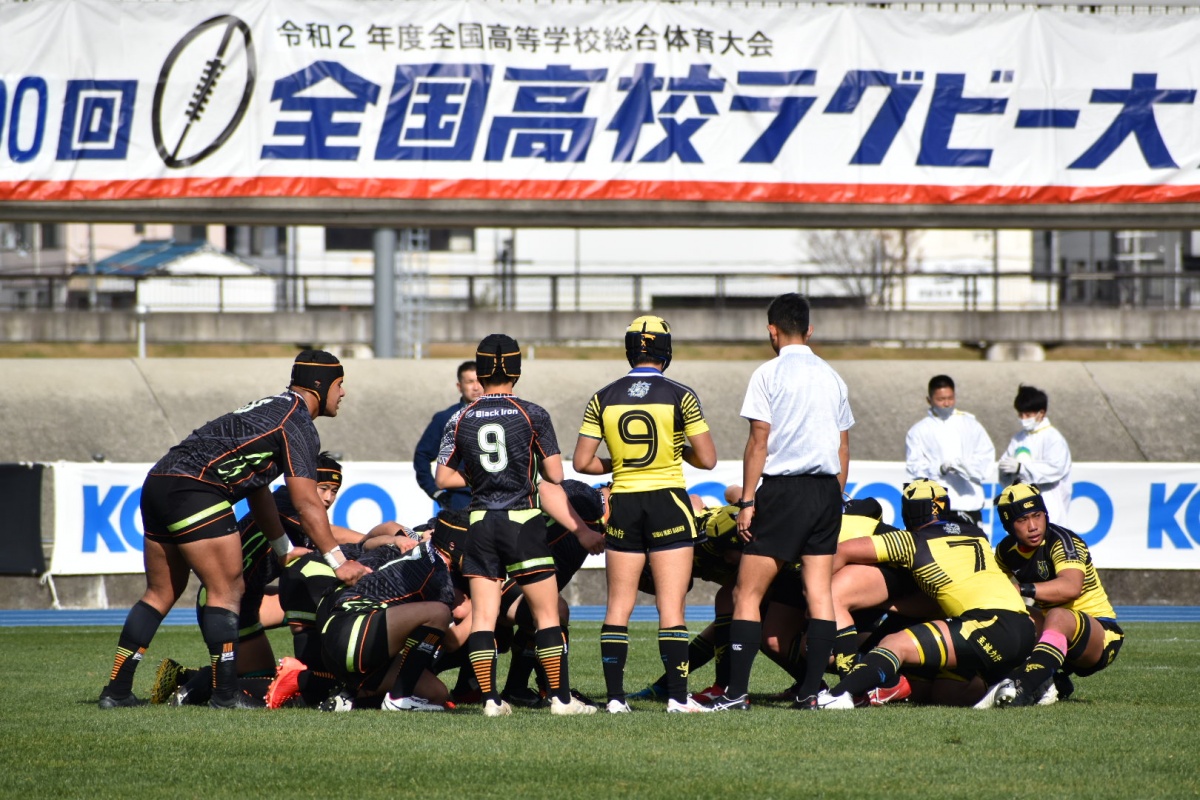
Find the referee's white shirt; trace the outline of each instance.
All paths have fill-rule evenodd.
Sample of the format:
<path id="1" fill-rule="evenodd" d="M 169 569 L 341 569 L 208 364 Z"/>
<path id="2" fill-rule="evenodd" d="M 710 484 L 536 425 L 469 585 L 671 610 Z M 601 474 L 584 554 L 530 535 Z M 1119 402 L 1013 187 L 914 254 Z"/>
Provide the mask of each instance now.
<path id="1" fill-rule="evenodd" d="M 840 433 L 854 425 L 846 384 L 829 364 L 814 354 L 807 345 L 783 346 L 776 358 L 760 366 L 751 377 L 741 412 L 743 418 L 770 423 L 766 463 L 762 474 L 772 476 L 806 474 L 838 475 L 841 468 L 839 457 Z"/>

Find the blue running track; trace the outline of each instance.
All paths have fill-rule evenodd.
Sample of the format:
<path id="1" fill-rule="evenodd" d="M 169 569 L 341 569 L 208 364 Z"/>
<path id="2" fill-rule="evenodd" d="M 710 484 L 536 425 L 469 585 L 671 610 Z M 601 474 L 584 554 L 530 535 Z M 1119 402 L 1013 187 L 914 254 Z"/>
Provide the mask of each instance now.
<path id="1" fill-rule="evenodd" d="M 55 626 L 121 626 L 124 622 L 128 608 L 101 610 L 0 610 L 0 627 Z M 1116 606 L 1119 622 L 1200 622 L 1200 606 Z M 195 609 L 189 607 L 173 609 L 164 620 L 164 625 L 196 625 Z M 572 620 L 595 622 L 603 620 L 604 606 L 573 606 L 571 613 Z M 712 606 L 687 606 L 687 620 L 694 622 L 705 622 L 713 620 Z M 632 618 L 635 622 L 657 621 L 656 608 L 644 605 L 635 607 Z"/>

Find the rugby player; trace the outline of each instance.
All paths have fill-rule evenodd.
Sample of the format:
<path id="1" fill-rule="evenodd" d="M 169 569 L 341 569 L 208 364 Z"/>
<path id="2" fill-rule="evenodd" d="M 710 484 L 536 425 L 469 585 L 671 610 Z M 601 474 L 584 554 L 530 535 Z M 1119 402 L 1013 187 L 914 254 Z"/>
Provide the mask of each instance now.
<path id="1" fill-rule="evenodd" d="M 909 571 L 922 591 L 939 603 L 944 618 L 921 623 L 884 637 L 832 691 L 831 709 L 855 708 L 855 697 L 879 689 L 871 698 L 874 705 L 905 699 L 913 690 L 901 672 L 902 667 L 934 673 L 944 670 L 966 682 L 981 676 L 985 686 L 999 680 L 1032 651 L 1036 633 L 1021 596 L 1000 568 L 982 532 L 952 513 L 946 490 L 935 482 L 920 480 L 904 486 L 901 512 L 907 529 L 847 541 L 838 549 L 838 559 L 851 563 L 897 565 Z M 949 704 L 971 705 L 980 697 L 981 689 L 945 700 Z"/>
<path id="2" fill-rule="evenodd" d="M 628 623 L 635 604 L 640 576 L 648 560 L 656 591 L 659 651 L 668 675 L 668 712 L 696 713 L 709 710 L 688 695 L 689 637 L 685 622 L 685 599 L 691 581 L 693 550 L 698 530 L 683 474 L 682 463 L 709 471 L 717 464 L 716 448 L 695 391 L 664 376 L 672 357 L 670 326 L 658 316 L 643 316 L 635 319 L 624 334 L 629 373 L 599 390 L 588 403 L 573 456 L 575 471 L 592 475 L 613 474 L 611 509 L 606 539 L 607 608 L 601 631 L 601 653 L 610 713 L 628 713 L 623 675 L 628 654 Z M 611 458 L 597 456 L 601 441 L 606 445 Z"/>
<path id="3" fill-rule="evenodd" d="M 256 697 L 263 697 L 269 682 L 275 674 L 275 661 L 266 630 L 289 622 L 294 632 L 299 622 L 287 619 L 279 594 L 267 592 L 268 585 L 285 574 L 266 537 L 251 513 L 238 520 L 242 549 L 243 577 L 245 588 L 239 612 L 237 669 L 240 688 Z M 190 705 L 208 703 L 211 687 L 211 666 L 195 671 L 184 668 L 168 657 L 160 663 L 150 698 L 151 703 L 169 702 L 173 705 Z M 301 527 L 299 517 L 286 486 L 280 486 L 272 494 L 282 525 L 292 547 L 289 558 L 297 558 L 312 550 L 313 546 Z M 342 467 L 327 451 L 318 455 L 317 493 L 326 510 L 332 506 L 342 483 Z M 330 528 L 340 545 L 360 542 L 364 535 L 332 524 Z M 197 599 L 197 616 L 201 619 L 208 594 L 202 585 Z"/>
<path id="4" fill-rule="evenodd" d="M 449 570 L 433 546 L 426 542 L 404 551 L 391 542 L 364 552 L 359 561 L 374 570 L 351 586 L 325 595 L 317 611 L 316 624 L 326 667 L 351 687 L 356 707 L 365 697 L 380 696 L 382 710 L 444 712 L 449 695 L 445 687 L 427 669 L 451 621 L 451 608 L 458 602 Z"/>
<path id="5" fill-rule="evenodd" d="M 511 715 L 511 706 L 501 698 L 495 681 L 497 654 L 495 631 L 501 605 L 502 581 L 509 576 L 518 583 L 537 627 L 535 641 L 538 657 L 548 677 L 553 715 L 591 714 L 596 710 L 569 694 L 567 643 L 560 622 L 554 560 L 547 543 L 534 474 L 555 485 L 563 481 L 561 456 L 549 414 L 541 407 L 511 394 L 521 374 L 521 354 L 518 342 L 504 334 L 490 334 L 479 343 L 475 359 L 484 394 L 452 417 L 446 428 L 435 477 L 438 488 L 471 486 L 470 524 L 462 571 L 469 581 L 473 623 L 466 650 L 484 699 L 484 715 L 491 717 Z M 575 534 L 586 552 L 600 552 L 604 540 L 573 511 L 563 492 L 542 493 L 544 510 Z"/>
<path id="6" fill-rule="evenodd" d="M 246 707 L 246 697 L 237 689 L 236 660 L 239 609 L 243 592 L 241 545 L 232 505 L 243 498 L 279 556 L 285 559 L 289 544 L 268 485 L 283 474 L 304 531 L 343 581 L 351 584 L 368 570 L 344 557 L 329 527 L 326 511 L 316 491 L 319 438 L 314 422 L 317 416 L 336 416 L 344 395 L 342 366 L 335 356 L 320 350 L 305 350 L 295 358 L 290 384 L 283 393 L 258 400 L 198 428 L 152 467 L 142 487 L 141 504 L 147 589 L 129 613 L 121 633 L 109 681 L 97 702 L 102 709 L 143 705 L 131 690 L 135 671 L 164 617 L 185 590 L 190 570 L 195 572 L 207 589 L 207 601 L 200 624 L 215 676 L 210 707 L 219 708 Z"/>
<path id="7" fill-rule="evenodd" d="M 1040 625 L 1041 635 L 1028 660 L 1014 670 L 984 698 L 996 705 L 1046 705 L 1067 697 L 1074 690 L 1068 674 L 1086 677 L 1107 667 L 1116 659 L 1125 637 L 1084 542 L 1073 531 L 1051 522 L 1041 492 L 1034 485 L 1018 483 L 1005 488 L 996 499 L 996 512 L 1008 535 L 997 545 L 996 552 L 1000 565 L 1017 584 L 1020 593 L 1031 607 L 1032 616 Z"/>

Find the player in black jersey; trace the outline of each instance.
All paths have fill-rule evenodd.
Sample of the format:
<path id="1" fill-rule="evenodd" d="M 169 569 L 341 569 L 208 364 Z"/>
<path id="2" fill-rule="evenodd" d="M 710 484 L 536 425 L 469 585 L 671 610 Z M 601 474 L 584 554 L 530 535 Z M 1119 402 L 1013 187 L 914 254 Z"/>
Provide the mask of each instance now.
<path id="1" fill-rule="evenodd" d="M 443 684 L 426 671 L 451 620 L 451 608 L 457 601 L 451 575 L 442 558 L 427 541 L 405 552 L 391 543 L 368 550 L 359 559 L 373 570 L 353 586 L 325 594 L 317 610 L 316 620 L 326 667 L 353 688 L 356 707 L 362 699 L 382 694 L 383 710 L 443 712 L 448 695 Z"/>
<path id="2" fill-rule="evenodd" d="M 241 537 L 241 570 L 245 588 L 238 614 L 238 676 L 240 688 L 260 698 L 275 671 L 275 659 L 265 628 L 281 626 L 286 619 L 279 595 L 268 591 L 269 585 L 282 575 L 283 570 L 266 537 L 250 512 L 238 521 L 238 532 Z M 150 695 L 150 703 L 171 703 L 175 705 L 198 705 L 210 702 L 212 667 L 201 668 L 181 682 L 181 674 L 193 673 L 169 658 L 164 658 L 158 668 Z M 313 545 L 300 526 L 300 516 L 285 485 L 270 493 L 291 547 L 312 549 Z M 317 456 L 317 496 L 328 511 L 342 485 L 342 465 L 326 451 Z M 362 535 L 348 529 L 329 525 L 339 543 L 360 542 Z M 196 605 L 197 622 L 203 618 L 208 592 L 201 584 Z M 289 557 L 299 557 L 305 552 L 292 550 Z"/>
<path id="3" fill-rule="evenodd" d="M 531 707 L 542 707 L 550 703 L 544 674 L 538 669 L 535 641 L 536 624 L 517 582 L 510 579 L 503 585 L 497 638 L 505 627 L 511 631 L 510 664 L 501 698 L 511 703 Z M 559 593 L 559 614 L 564 636 L 569 642 L 569 607 L 560 594 L 582 566 L 589 554 L 577 538 L 561 524 L 543 514 L 546 525 L 546 541 L 554 560 L 557 586 Z M 573 509 L 592 530 L 602 534 L 607 516 L 606 490 L 598 489 L 578 480 L 566 479 L 561 485 Z M 528 688 L 528 678 L 537 670 L 540 693 Z M 572 690 L 572 695 L 590 703 L 580 694 Z M 541 489 L 551 488 L 554 484 L 544 484 Z"/>
<path id="4" fill-rule="evenodd" d="M 996 554 L 1002 568 L 1014 579 L 1042 633 L 1029 659 L 988 692 L 994 705 L 1049 705 L 1074 690 L 1067 673 L 1085 677 L 1106 668 L 1116 659 L 1125 637 L 1084 542 L 1074 532 L 1050 522 L 1045 503 L 1037 486 L 1017 483 L 1006 487 L 996 498 L 996 512 L 1008 535 L 997 545 Z"/>
<path id="5" fill-rule="evenodd" d="M 900 670 L 904 667 L 934 673 L 944 669 L 977 687 L 974 677 L 982 677 L 984 686 L 999 679 L 1028 655 L 1034 645 L 1035 627 L 1019 594 L 1000 568 L 982 532 L 951 512 L 946 490 L 935 482 L 922 480 L 909 483 L 903 491 L 902 514 L 908 531 L 891 531 L 846 542 L 839 546 L 838 557 L 850 563 L 894 564 L 910 571 L 920 589 L 939 603 L 944 618 L 916 625 L 886 637 L 859 662 L 832 692 L 828 708 L 854 708 L 854 697 L 877 689 L 873 704 L 905 699 L 912 691 Z M 974 703 L 983 691 L 981 686 L 969 694 L 942 702 L 961 705 Z"/>
<path id="6" fill-rule="evenodd" d="M 601 631 L 601 652 L 610 713 L 628 713 L 623 678 L 628 652 L 628 623 L 635 604 L 639 579 L 648 560 L 653 575 L 659 619 L 659 651 L 669 676 L 667 711 L 686 713 L 709 711 L 688 695 L 688 634 L 685 622 L 685 601 L 692 574 L 692 550 L 699 533 L 686 488 L 682 464 L 709 471 L 717 464 L 716 450 L 697 395 L 688 387 L 664 377 L 672 356 L 670 326 L 659 316 L 644 316 L 634 320 L 625 333 L 626 357 L 632 371 L 598 391 L 587 405 L 573 457 L 575 471 L 590 475 L 613 474 L 610 516 L 606 544 L 607 609 Z M 597 456 L 600 443 L 605 443 L 611 458 Z"/>
<path id="7" fill-rule="evenodd" d="M 277 477 L 283 475 L 300 518 L 301 527 L 336 569 L 340 578 L 351 583 L 367 571 L 359 563 L 346 562 L 329 528 L 326 512 L 316 492 L 317 461 L 320 445 L 314 419 L 319 415 L 336 416 L 343 395 L 343 368 L 335 357 L 323 351 L 305 350 L 296 357 L 287 391 L 259 400 L 201 426 L 151 468 L 142 488 L 141 503 L 147 588 L 140 601 L 131 609 L 119 639 L 113 669 L 98 702 L 101 709 L 142 705 L 132 692 L 134 672 L 162 620 L 186 588 L 189 570 L 194 571 L 207 589 L 208 601 L 200 624 L 214 671 L 213 707 L 230 708 L 245 704 L 236 686 L 238 615 L 243 589 L 241 547 L 232 505 L 245 497 L 257 522 L 282 558 L 288 542 L 268 485 Z"/>
<path id="8" fill-rule="evenodd" d="M 547 545 L 535 481 L 538 475 L 551 484 L 563 482 L 561 457 L 550 417 L 542 407 L 513 396 L 512 391 L 521 373 L 521 356 L 518 342 L 503 334 L 491 334 L 480 343 L 476 355 L 477 375 L 486 393 L 452 417 L 444 434 L 435 481 L 440 488 L 471 486 L 470 524 L 463 569 L 470 582 L 472 631 L 467 644 L 468 656 L 484 697 L 485 716 L 510 715 L 512 707 L 500 698 L 495 680 L 497 655 L 495 629 L 500 610 L 501 583 L 507 575 L 519 584 L 539 629 L 535 638 L 539 658 L 549 679 L 553 714 L 587 714 L 595 711 L 571 696 L 569 689 L 566 640 L 560 625 L 557 590 L 553 557 Z M 541 492 L 546 512 L 571 530 L 588 552 L 600 552 L 604 539 L 578 518 L 560 489 Z"/>

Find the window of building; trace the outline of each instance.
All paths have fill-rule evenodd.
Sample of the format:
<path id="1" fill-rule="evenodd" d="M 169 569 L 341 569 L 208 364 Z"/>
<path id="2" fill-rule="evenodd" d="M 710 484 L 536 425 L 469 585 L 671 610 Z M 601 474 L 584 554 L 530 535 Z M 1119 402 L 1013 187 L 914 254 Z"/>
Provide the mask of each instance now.
<path id="1" fill-rule="evenodd" d="M 410 229 L 398 229 L 398 248 L 416 251 L 441 252 L 474 252 L 475 246 L 474 229 Z M 374 233 L 376 229 L 370 228 L 325 228 L 325 242 L 327 251 L 372 251 L 374 247 Z"/>

